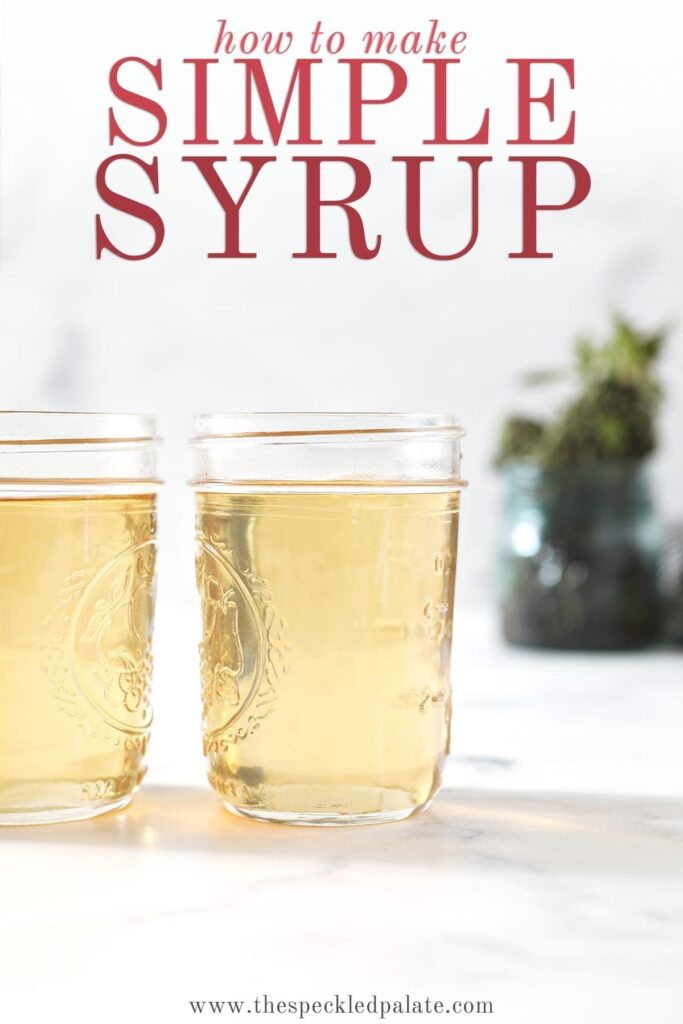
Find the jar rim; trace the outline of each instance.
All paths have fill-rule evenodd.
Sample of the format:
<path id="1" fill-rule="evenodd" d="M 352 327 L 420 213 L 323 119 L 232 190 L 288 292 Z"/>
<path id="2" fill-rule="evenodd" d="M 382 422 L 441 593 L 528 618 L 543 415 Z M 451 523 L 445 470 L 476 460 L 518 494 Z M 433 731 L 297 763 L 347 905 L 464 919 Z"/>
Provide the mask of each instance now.
<path id="1" fill-rule="evenodd" d="M 327 442 L 338 439 L 372 435 L 374 442 L 384 439 L 396 441 L 396 435 L 447 434 L 455 439 L 463 436 L 465 431 L 457 417 L 451 414 L 437 414 L 394 412 L 361 412 L 339 411 L 289 412 L 259 411 L 244 413 L 216 413 L 199 415 L 194 420 L 195 436 L 190 443 L 197 445 L 215 440 L 243 440 L 292 443 L 293 439 L 305 439 L 306 443 Z"/>
<path id="2" fill-rule="evenodd" d="M 457 489 L 462 488 L 460 440 L 464 430 L 454 415 L 386 412 L 257 412 L 199 416 L 195 421 L 196 435 L 192 441 L 194 469 L 191 485 L 202 490 L 212 489 L 325 490 L 374 488 Z"/>
<path id="3" fill-rule="evenodd" d="M 145 414 L 88 412 L 83 411 L 71 412 L 40 410 L 0 410 L 0 445 L 51 445 L 55 444 L 76 445 L 131 443 L 137 442 L 146 443 L 158 441 L 156 418 Z"/>

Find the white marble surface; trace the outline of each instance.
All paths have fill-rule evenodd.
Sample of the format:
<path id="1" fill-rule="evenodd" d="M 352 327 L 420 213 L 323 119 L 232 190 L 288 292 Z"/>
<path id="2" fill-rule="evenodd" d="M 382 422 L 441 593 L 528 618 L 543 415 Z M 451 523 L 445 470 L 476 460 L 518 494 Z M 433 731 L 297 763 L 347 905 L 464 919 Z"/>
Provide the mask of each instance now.
<path id="1" fill-rule="evenodd" d="M 457 636 L 454 752 L 441 795 L 427 814 L 400 825 L 351 830 L 298 830 L 245 822 L 227 816 L 204 783 L 196 739 L 196 697 L 191 648 L 158 659 L 157 730 L 149 779 L 130 809 L 84 824 L 3 831 L 0 835 L 0 904 L 2 908 L 0 1015 L 4 1021 L 186 1021 L 194 1019 L 188 1000 L 276 998 L 312 1000 L 339 992 L 393 999 L 407 992 L 418 998 L 492 1000 L 495 1020 L 509 1024 L 587 1022 L 679 1024 L 683 1005 L 680 965 L 683 942 L 683 823 L 681 730 L 683 698 L 683 658 L 679 651 L 596 657 L 534 654 L 500 648 L 488 617 L 461 612 Z M 171 634 L 189 610 L 170 607 L 161 611 L 160 639 Z"/>

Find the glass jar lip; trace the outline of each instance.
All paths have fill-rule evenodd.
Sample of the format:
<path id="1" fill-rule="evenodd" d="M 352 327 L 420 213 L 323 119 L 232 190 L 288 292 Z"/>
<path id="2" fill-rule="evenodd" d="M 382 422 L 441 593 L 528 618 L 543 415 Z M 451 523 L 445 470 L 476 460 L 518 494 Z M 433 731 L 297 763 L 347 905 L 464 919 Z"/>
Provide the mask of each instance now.
<path id="1" fill-rule="evenodd" d="M 350 439 L 362 439 L 371 436 L 373 441 L 396 440 L 398 435 L 446 435 L 456 440 L 466 434 L 457 416 L 449 414 L 406 413 L 402 412 L 278 412 L 260 411 L 245 413 L 216 413 L 197 416 L 194 421 L 195 435 L 190 444 L 197 445 L 213 441 L 244 441 L 275 443 L 291 443 L 301 440 L 310 443 Z"/>
<path id="2" fill-rule="evenodd" d="M 76 445 L 159 442 L 156 417 L 144 414 L 85 412 L 72 412 L 37 410 L 0 410 L 0 445 Z"/>

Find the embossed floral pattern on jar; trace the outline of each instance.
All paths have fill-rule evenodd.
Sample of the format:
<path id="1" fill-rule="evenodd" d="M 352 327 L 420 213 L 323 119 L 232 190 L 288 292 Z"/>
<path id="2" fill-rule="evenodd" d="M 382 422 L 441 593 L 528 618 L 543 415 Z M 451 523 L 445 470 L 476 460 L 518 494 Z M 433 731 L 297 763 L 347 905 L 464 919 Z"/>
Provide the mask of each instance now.
<path id="1" fill-rule="evenodd" d="M 250 416 L 200 418 L 194 447 L 197 497 L 197 582 L 204 621 L 200 645 L 204 738 L 210 782 L 230 811 L 251 817 L 295 824 L 351 824 L 398 820 L 426 806 L 437 791 L 450 736 L 450 661 L 459 502 L 459 425 L 449 417 L 257 414 Z"/>
<path id="2" fill-rule="evenodd" d="M 32 823 L 83 818 L 127 804 L 142 778 L 152 714 L 150 696 L 155 575 L 156 499 L 154 424 L 144 418 L 123 416 L 0 413 L 0 649 L 3 714 L 0 720 L 0 823 Z"/>

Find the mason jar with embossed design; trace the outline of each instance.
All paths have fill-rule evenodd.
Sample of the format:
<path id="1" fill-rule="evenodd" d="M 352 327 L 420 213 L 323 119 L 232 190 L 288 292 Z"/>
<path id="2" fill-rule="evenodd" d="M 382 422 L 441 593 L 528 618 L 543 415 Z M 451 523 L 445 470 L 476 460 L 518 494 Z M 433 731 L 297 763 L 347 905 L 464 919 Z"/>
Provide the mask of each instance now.
<path id="1" fill-rule="evenodd" d="M 157 440 L 154 420 L 141 416 L 80 413 L 0 412 L 0 824 L 27 824 L 83 819 L 127 804 L 142 779 L 151 718 L 150 689 L 154 597 L 157 471 Z"/>
<path id="2" fill-rule="evenodd" d="M 200 416 L 193 443 L 197 517 L 197 579 L 204 628 L 200 646 L 204 741 L 211 783 L 231 812 L 264 820 L 297 824 L 342 825 L 398 820 L 428 805 L 438 788 L 449 740 L 451 642 L 459 502 L 461 426 L 450 416 L 387 414 L 262 414 Z"/>

